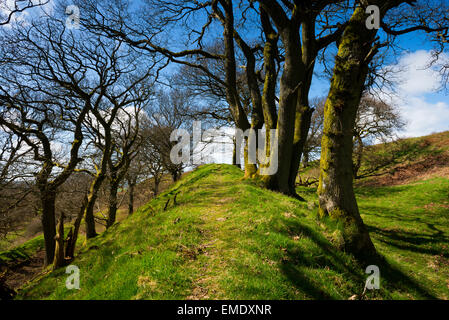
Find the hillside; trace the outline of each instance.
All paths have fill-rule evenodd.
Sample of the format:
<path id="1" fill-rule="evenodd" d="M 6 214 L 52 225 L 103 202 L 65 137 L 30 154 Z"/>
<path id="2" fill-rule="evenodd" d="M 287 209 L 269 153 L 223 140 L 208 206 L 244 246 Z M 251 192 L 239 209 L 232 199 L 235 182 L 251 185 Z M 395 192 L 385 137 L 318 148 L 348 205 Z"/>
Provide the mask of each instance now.
<path id="1" fill-rule="evenodd" d="M 442 177 L 449 178 L 449 131 L 437 133 L 426 136 L 414 138 L 399 139 L 393 142 L 379 144 L 367 146 L 363 154 L 362 163 L 356 181 L 356 185 L 361 186 L 386 186 L 406 184 L 431 178 Z M 308 184 L 312 185 L 317 184 L 319 175 L 319 159 L 309 163 L 308 168 L 301 168 L 299 173 L 303 184 Z"/>
<path id="2" fill-rule="evenodd" d="M 333 226 L 331 221 L 317 221 L 316 189 L 302 187 L 297 191 L 308 200 L 304 203 L 263 189 L 252 182 L 245 181 L 240 170 L 230 165 L 206 165 L 189 174 L 163 194 L 142 207 L 130 217 L 120 222 L 82 247 L 74 263 L 81 269 L 81 290 L 67 290 L 65 269 L 45 274 L 27 285 L 19 293 L 18 299 L 342 299 L 362 294 L 366 277 L 364 266 L 359 265 L 350 255 L 337 251 L 333 246 Z M 449 255 L 448 251 L 449 229 L 449 178 L 435 177 L 405 185 L 387 186 L 363 186 L 356 189 L 362 216 L 369 228 L 375 245 L 388 262 L 379 266 L 381 274 L 381 290 L 367 291 L 365 299 L 409 299 L 432 298 L 449 299 Z"/>

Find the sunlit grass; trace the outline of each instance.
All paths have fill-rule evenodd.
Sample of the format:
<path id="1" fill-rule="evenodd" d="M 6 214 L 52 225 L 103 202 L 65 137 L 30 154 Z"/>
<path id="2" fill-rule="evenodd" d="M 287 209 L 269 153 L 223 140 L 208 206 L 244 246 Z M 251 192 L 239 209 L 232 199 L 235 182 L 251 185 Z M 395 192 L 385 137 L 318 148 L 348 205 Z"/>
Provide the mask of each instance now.
<path id="1" fill-rule="evenodd" d="M 317 220 L 316 193 L 313 188 L 299 188 L 299 192 L 308 202 L 299 202 L 282 195 L 262 189 L 243 178 L 241 171 L 235 167 L 226 165 L 206 165 L 188 175 L 170 189 L 142 207 L 135 213 L 85 245 L 74 262 L 81 270 L 81 290 L 68 290 L 65 286 L 66 273 L 64 268 L 44 276 L 25 287 L 19 294 L 20 299 L 345 299 L 363 292 L 366 277 L 365 270 L 352 256 L 335 249 L 331 242 L 332 224 Z M 412 185 L 383 188 L 361 188 L 357 190 L 360 208 L 378 249 L 390 261 L 390 266 L 381 266 L 381 290 L 367 292 L 367 299 L 447 298 L 448 269 L 441 265 L 445 260 L 437 260 L 438 272 L 431 264 L 438 256 L 447 260 L 448 210 L 434 205 L 428 211 L 426 205 L 443 202 L 448 199 L 449 179 L 438 179 Z M 166 211 L 162 210 L 170 197 L 170 202 Z M 172 198 L 178 193 L 176 206 Z"/>

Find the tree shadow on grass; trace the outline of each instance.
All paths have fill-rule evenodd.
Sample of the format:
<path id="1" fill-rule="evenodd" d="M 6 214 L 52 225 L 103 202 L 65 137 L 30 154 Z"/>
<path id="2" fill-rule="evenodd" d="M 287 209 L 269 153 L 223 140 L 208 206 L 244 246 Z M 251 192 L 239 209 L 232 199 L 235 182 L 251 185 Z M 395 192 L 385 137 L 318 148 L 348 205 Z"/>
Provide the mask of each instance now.
<path id="1" fill-rule="evenodd" d="M 353 292 L 360 295 L 364 287 L 367 275 L 364 273 L 366 266 L 373 264 L 378 266 L 381 271 L 381 278 L 384 287 L 387 291 L 396 290 L 415 293 L 420 297 L 427 299 L 437 299 L 429 291 L 407 275 L 401 270 L 386 261 L 384 257 L 373 257 L 373 261 L 362 261 L 354 262 L 354 259 L 345 258 L 343 253 L 339 251 L 326 239 L 310 227 L 297 221 L 289 221 L 285 220 L 286 228 L 279 233 L 289 236 L 292 231 L 298 232 L 312 240 L 318 247 L 321 253 L 316 256 L 311 256 L 298 246 L 290 246 L 287 250 L 288 258 L 281 263 L 281 270 L 293 285 L 315 299 L 332 299 L 332 295 L 324 288 L 318 288 L 315 282 L 310 279 L 301 272 L 301 268 L 307 267 L 318 268 L 328 268 L 344 276 L 344 278 L 355 284 L 361 292 Z"/>
<path id="2" fill-rule="evenodd" d="M 364 280 L 360 271 L 355 269 L 347 260 L 343 258 L 343 253 L 339 252 L 323 237 L 310 227 L 297 221 L 284 220 L 286 224 L 286 228 L 279 233 L 289 237 L 292 233 L 298 233 L 312 241 L 316 245 L 317 249 L 309 248 L 315 252 L 306 251 L 299 246 L 291 245 L 287 248 L 287 257 L 281 263 L 280 267 L 282 271 L 293 285 L 310 296 L 315 299 L 332 299 L 332 294 L 324 288 L 318 288 L 315 281 L 306 276 L 301 270 L 303 268 L 323 269 L 328 268 L 344 275 L 345 278 L 350 278 L 351 282 L 359 284 L 359 290 L 363 289 Z"/>
<path id="3" fill-rule="evenodd" d="M 445 236 L 443 231 L 436 228 L 434 224 L 426 223 L 430 230 L 434 230 L 435 234 L 423 234 L 400 230 L 387 230 L 372 226 L 367 226 L 370 233 L 382 236 L 384 238 L 376 238 L 386 244 L 400 249 L 424 254 L 437 255 L 441 255 L 446 258 L 449 258 L 449 253 L 441 250 L 420 246 L 429 245 L 444 244 L 449 243 L 449 237 Z"/>
<path id="4" fill-rule="evenodd" d="M 356 197 L 357 196 L 368 197 L 371 199 L 390 197 L 393 194 L 405 192 L 408 190 L 412 189 L 412 186 L 408 185 L 398 185 L 400 186 L 396 186 L 390 187 L 392 186 L 382 187 L 371 187 L 373 186 L 366 187 L 360 186 L 355 188 Z"/>

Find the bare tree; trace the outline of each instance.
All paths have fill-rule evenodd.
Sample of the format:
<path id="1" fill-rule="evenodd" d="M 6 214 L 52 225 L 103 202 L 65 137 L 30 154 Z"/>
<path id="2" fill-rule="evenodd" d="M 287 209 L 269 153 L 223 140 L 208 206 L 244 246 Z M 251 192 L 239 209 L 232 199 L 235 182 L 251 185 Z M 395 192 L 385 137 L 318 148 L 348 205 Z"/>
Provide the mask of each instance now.
<path id="1" fill-rule="evenodd" d="M 404 128 L 405 124 L 406 124 L 402 118 L 400 112 L 392 105 L 366 95 L 362 97 L 358 110 L 355 123 L 353 143 L 354 145 L 354 151 L 353 170 L 354 178 L 360 178 L 359 173 L 361 167 L 365 146 L 374 142 L 385 142 L 389 139 L 394 138 L 395 134 Z"/>
<path id="2" fill-rule="evenodd" d="M 32 178 L 32 171 L 27 168 L 29 157 L 31 153 L 31 149 L 26 147 L 26 145 L 22 139 L 16 137 L 13 132 L 9 131 L 5 128 L 1 128 L 0 135 L 0 238 L 3 239 L 13 230 L 17 227 L 18 219 L 23 218 L 17 214 L 17 209 L 22 206 L 24 201 L 29 200 L 28 195 L 34 190 L 29 182 Z"/>
<path id="3" fill-rule="evenodd" d="M 55 212 L 55 201 L 58 189 L 77 168 L 82 161 L 79 152 L 84 140 L 87 120 L 93 117 L 104 126 L 110 126 L 109 120 L 104 120 L 105 112 L 110 111 L 113 119 L 120 109 L 136 101 L 135 96 L 129 93 L 147 78 L 152 64 L 148 64 L 148 69 L 143 72 L 138 71 L 137 64 L 143 61 L 136 58 L 132 51 L 126 51 L 122 44 L 102 38 L 85 30 L 78 32 L 66 29 L 64 22 L 48 17 L 41 17 L 36 21 L 31 21 L 28 25 L 9 30 L 4 36 L 4 45 L 2 49 L 1 95 L 2 111 L 1 124 L 19 136 L 33 151 L 35 160 L 40 166 L 36 176 L 36 184 L 40 191 L 42 206 L 42 221 L 46 246 L 46 264 L 52 263 L 54 257 L 56 229 Z M 60 142 L 60 146 L 69 146 L 60 160 L 55 152 L 55 143 Z M 86 210 L 93 208 L 92 196 Z M 85 216 L 87 224 L 93 214 Z"/>
<path id="4" fill-rule="evenodd" d="M 35 179 L 42 203 L 42 220 L 46 249 L 46 264 L 52 263 L 54 257 L 56 229 L 55 214 L 55 203 L 57 190 L 75 170 L 81 160 L 78 155 L 79 150 L 83 141 L 82 124 L 94 98 L 94 92 L 83 90 L 85 83 L 84 76 L 88 68 L 80 63 L 83 56 L 74 45 L 74 35 L 56 22 L 47 20 L 39 23 L 31 22 L 27 28 L 21 27 L 8 32 L 4 39 L 1 55 L 3 59 L 0 83 L 2 110 L 0 120 L 1 124 L 13 132 L 31 148 L 38 166 Z M 57 159 L 53 145 L 63 134 L 71 143 L 65 159 Z"/>
<path id="5" fill-rule="evenodd" d="M 129 107 L 134 108 L 143 103 L 148 99 L 152 89 L 148 81 L 150 76 L 151 68 L 137 72 L 135 57 L 118 55 L 119 47 L 115 46 L 110 54 L 104 53 L 109 57 L 112 68 L 111 81 L 106 89 L 104 103 L 97 109 L 93 109 L 87 118 L 86 127 L 89 132 L 90 140 L 93 145 L 99 163 L 94 165 L 93 179 L 90 188 L 87 205 L 85 210 L 86 232 L 87 239 L 97 236 L 95 225 L 94 209 L 99 190 L 103 182 L 107 177 L 108 167 L 115 177 L 110 177 L 114 180 L 113 191 L 123 179 L 132 154 L 132 149 L 139 133 L 131 126 L 136 124 L 136 117 L 126 117 L 125 122 L 119 121 L 120 115 Z M 127 126 L 125 135 L 126 137 L 121 144 L 116 144 L 116 139 L 124 139 L 121 135 L 114 136 L 116 126 L 123 130 L 124 122 Z M 112 158 L 120 153 L 117 163 Z M 118 175 L 122 168 L 125 170 Z"/>
<path id="6" fill-rule="evenodd" d="M 146 143 L 149 153 L 158 154 L 154 160 L 156 167 L 153 168 L 156 175 L 160 174 L 159 166 L 159 162 L 162 161 L 162 167 L 172 176 L 173 182 L 179 180 L 184 169 L 189 163 L 173 163 L 170 156 L 172 149 L 177 142 L 171 140 L 171 135 L 174 130 L 181 129 L 189 129 L 185 115 L 190 106 L 190 100 L 186 92 L 176 88 L 167 91 L 159 90 L 155 104 L 147 112 L 149 117 L 145 131 Z"/>
<path id="7" fill-rule="evenodd" d="M 159 154 L 154 151 L 146 138 L 146 134 L 145 122 L 143 122 L 141 127 L 140 134 L 141 144 L 140 144 L 136 154 L 131 161 L 125 177 L 128 189 L 127 191 L 128 197 L 128 215 L 131 215 L 134 211 L 135 189 L 138 183 L 142 183 L 143 182 L 156 172 L 157 176 L 160 176 L 159 172 L 163 172 L 162 165 Z M 157 170 L 153 169 L 153 167 L 159 169 Z"/>
<path id="8" fill-rule="evenodd" d="M 108 217 L 106 227 L 108 228 L 115 223 L 118 204 L 117 199 L 117 195 L 119 186 L 123 181 L 128 172 L 131 163 L 138 153 L 142 142 L 142 136 L 140 133 L 140 120 L 142 107 L 140 105 L 135 105 L 127 109 L 123 109 L 116 120 L 116 128 L 113 128 L 112 141 L 113 141 L 111 147 L 112 151 L 108 163 L 109 199 Z M 144 102 L 148 97 L 143 97 Z"/>

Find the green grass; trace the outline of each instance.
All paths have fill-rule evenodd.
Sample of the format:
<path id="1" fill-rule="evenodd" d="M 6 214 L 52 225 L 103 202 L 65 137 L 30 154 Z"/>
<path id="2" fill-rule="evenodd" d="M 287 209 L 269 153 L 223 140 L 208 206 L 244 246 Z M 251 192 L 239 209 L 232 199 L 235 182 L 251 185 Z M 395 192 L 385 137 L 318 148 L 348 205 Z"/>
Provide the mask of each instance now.
<path id="1" fill-rule="evenodd" d="M 370 188 L 366 187 L 357 189 L 359 207 L 363 218 L 368 227 L 377 249 L 397 265 L 402 267 L 403 271 L 413 279 L 426 287 L 430 294 L 440 298 L 449 299 L 449 179 L 441 178 L 435 178 L 429 180 L 417 182 L 412 184 L 388 187 Z"/>
<path id="2" fill-rule="evenodd" d="M 19 292 L 18 299 L 346 299 L 363 291 L 366 275 L 363 266 L 359 265 L 351 255 L 336 250 L 330 241 L 332 233 L 331 224 L 317 220 L 316 194 L 313 188 L 300 188 L 299 192 L 307 199 L 308 204 L 260 188 L 253 183 L 243 180 L 243 174 L 236 167 L 225 165 L 206 165 L 189 174 L 170 189 L 140 209 L 134 214 L 81 247 L 77 259 L 72 263 L 79 267 L 81 273 L 80 290 L 67 290 L 65 268 L 46 274 L 29 284 Z M 447 271 L 442 266 L 438 273 L 428 265 L 437 256 L 447 259 L 448 211 L 436 207 L 429 211 L 422 206 L 447 200 L 448 180 L 440 179 L 410 186 L 357 190 L 362 213 L 371 231 L 375 244 L 390 263 L 381 266 L 381 289 L 367 292 L 367 298 L 373 299 L 448 298 Z M 172 198 L 178 192 L 176 207 L 171 200 L 167 210 L 163 210 L 168 198 Z"/>
<path id="3" fill-rule="evenodd" d="M 35 252 L 44 248 L 44 239 L 42 235 L 36 237 L 13 249 L 5 251 L 0 252 L 0 265 L 4 265 L 17 262 L 24 261 L 28 260 Z"/>
<path id="4" fill-rule="evenodd" d="M 25 230 L 16 230 L 18 231 L 12 233 L 8 233 L 5 237 L 0 238 L 0 252 L 7 251 L 11 249 L 13 249 L 18 245 L 14 245 L 14 242 L 19 239 L 23 237 L 24 237 Z"/>

